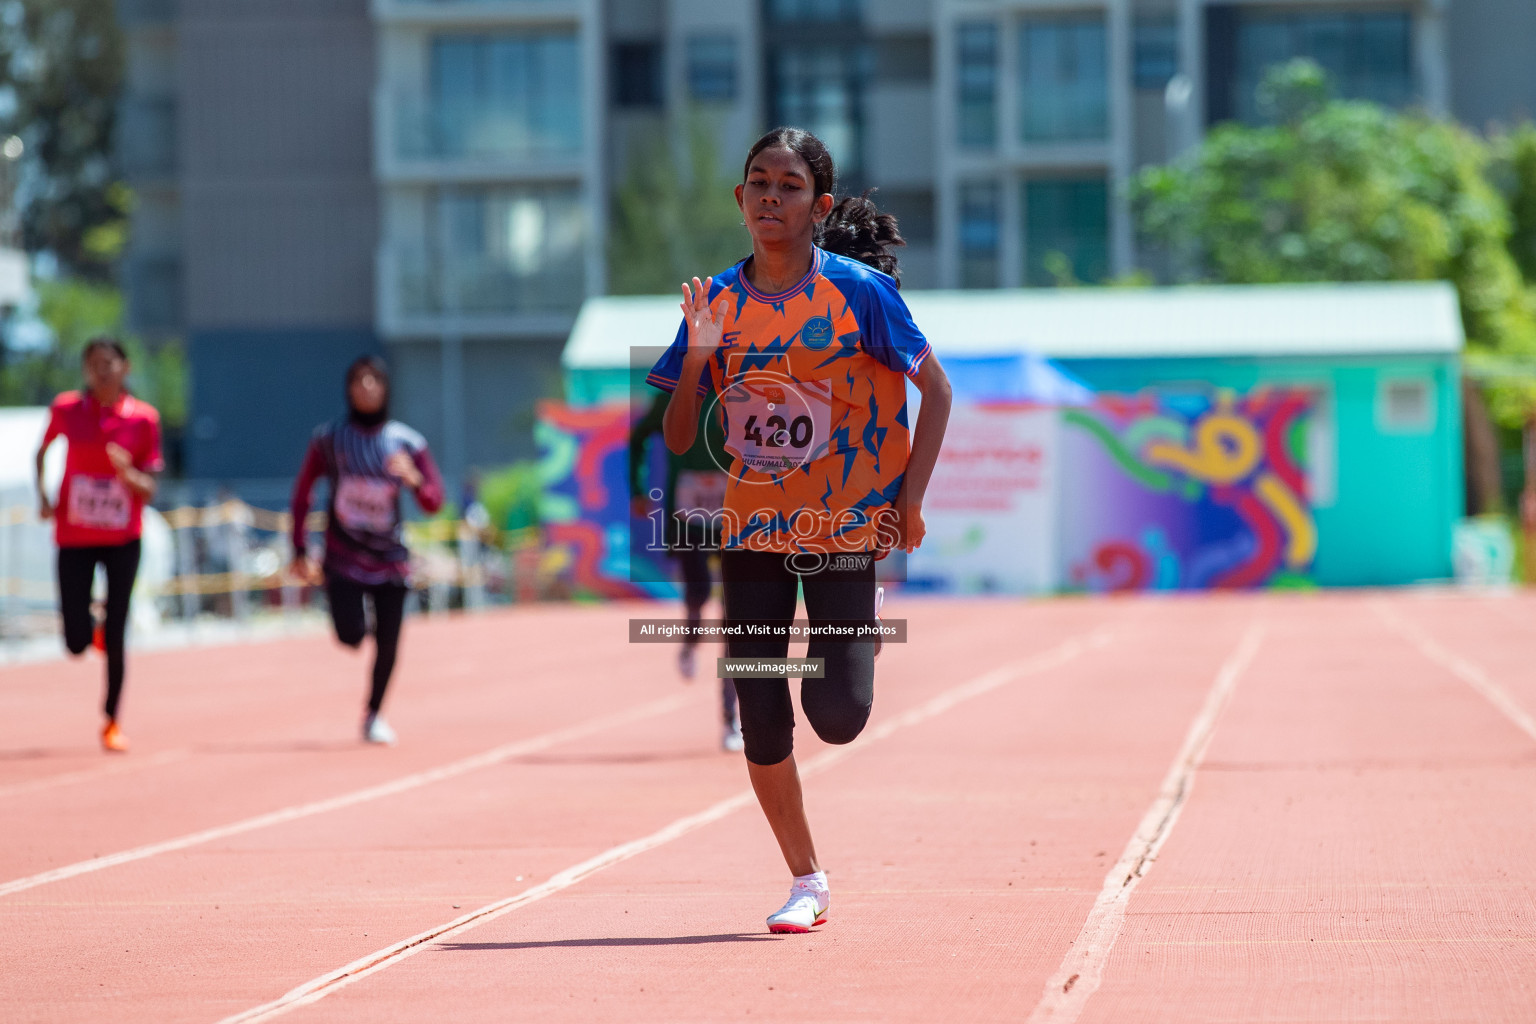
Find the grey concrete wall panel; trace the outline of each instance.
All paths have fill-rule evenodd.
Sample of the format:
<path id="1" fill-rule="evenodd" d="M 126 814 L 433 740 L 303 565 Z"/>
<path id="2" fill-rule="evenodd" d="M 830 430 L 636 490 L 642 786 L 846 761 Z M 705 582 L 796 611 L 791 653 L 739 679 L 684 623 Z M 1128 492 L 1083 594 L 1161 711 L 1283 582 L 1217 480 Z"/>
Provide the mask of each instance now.
<path id="1" fill-rule="evenodd" d="M 189 178 L 230 177 L 256 179 L 276 175 L 286 177 L 347 175 L 367 180 L 371 174 L 371 100 L 374 54 L 373 29 L 364 12 L 357 17 L 298 16 L 189 18 L 181 26 L 181 71 L 183 171 Z"/>
<path id="2" fill-rule="evenodd" d="M 344 330 L 263 330 L 195 331 L 190 335 L 191 399 L 186 445 L 188 477 L 225 479 L 290 477 L 297 472 L 309 436 L 316 424 L 344 413 L 344 370 L 358 355 L 383 352 L 371 329 Z"/>
<path id="3" fill-rule="evenodd" d="M 183 261 L 188 319 L 192 330 L 268 327 L 354 328 L 373 319 L 373 262 L 378 236 L 377 195 L 371 168 L 371 93 L 374 63 L 374 32 L 365 0 L 184 0 L 180 25 L 179 169 L 184 205 Z"/>
<path id="4" fill-rule="evenodd" d="M 300 189 L 283 184 L 209 184 L 188 182 L 182 192 L 185 228 L 184 245 L 189 324 L 195 329 L 270 326 L 352 326 L 373 322 L 373 255 L 379 230 L 375 191 L 344 182 L 310 182 Z"/>
<path id="5" fill-rule="evenodd" d="M 1459 120 L 1480 130 L 1492 123 L 1508 124 L 1536 117 L 1536 33 L 1536 0 L 1453 0 L 1446 13 L 1449 60 L 1451 113 Z"/>

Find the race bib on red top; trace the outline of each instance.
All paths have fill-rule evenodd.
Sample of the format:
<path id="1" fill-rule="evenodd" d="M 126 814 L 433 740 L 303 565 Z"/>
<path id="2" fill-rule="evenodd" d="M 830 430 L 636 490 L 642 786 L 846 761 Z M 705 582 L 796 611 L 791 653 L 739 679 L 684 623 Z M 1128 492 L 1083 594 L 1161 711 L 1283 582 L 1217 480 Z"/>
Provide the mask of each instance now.
<path id="1" fill-rule="evenodd" d="M 728 480 L 727 473 L 716 471 L 682 470 L 678 474 L 674 495 L 674 514 L 681 516 L 701 512 L 709 517 L 723 510 Z"/>
<path id="2" fill-rule="evenodd" d="M 66 515 L 70 525 L 94 530 L 109 531 L 123 531 L 129 529 L 132 513 L 132 500 L 126 485 L 116 477 L 96 477 L 76 475 L 70 478 L 68 505 Z"/>
<path id="3" fill-rule="evenodd" d="M 827 454 L 830 435 L 832 396 L 830 383 L 825 380 L 802 381 L 766 373 L 745 375 L 722 392 L 721 399 L 726 405 L 729 431 L 725 446 L 750 469 L 777 476 L 794 470 Z"/>
<path id="4" fill-rule="evenodd" d="M 372 533 L 390 533 L 395 527 L 397 486 L 389 481 L 371 477 L 341 476 L 338 481 L 334 505 L 337 517 L 343 527 L 354 531 Z"/>

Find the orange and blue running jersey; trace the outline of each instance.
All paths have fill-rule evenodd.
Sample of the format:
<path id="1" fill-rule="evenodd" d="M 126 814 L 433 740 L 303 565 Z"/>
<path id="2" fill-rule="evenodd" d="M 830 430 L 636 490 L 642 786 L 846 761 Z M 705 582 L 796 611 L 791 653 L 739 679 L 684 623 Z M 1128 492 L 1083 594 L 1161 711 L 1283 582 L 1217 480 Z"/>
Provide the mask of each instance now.
<path id="1" fill-rule="evenodd" d="M 725 293 L 730 300 L 723 339 L 700 378 L 699 393 L 724 408 L 729 468 L 722 547 L 778 552 L 862 552 L 879 550 L 874 513 L 895 504 L 910 453 L 905 376 L 915 377 L 931 351 L 890 276 L 860 262 L 815 248 L 809 273 L 791 289 L 776 295 L 762 294 L 747 281 L 741 262 L 713 279 L 709 299 L 713 305 Z M 677 386 L 687 345 L 687 323 L 647 377 L 648 383 L 669 393 Z"/>

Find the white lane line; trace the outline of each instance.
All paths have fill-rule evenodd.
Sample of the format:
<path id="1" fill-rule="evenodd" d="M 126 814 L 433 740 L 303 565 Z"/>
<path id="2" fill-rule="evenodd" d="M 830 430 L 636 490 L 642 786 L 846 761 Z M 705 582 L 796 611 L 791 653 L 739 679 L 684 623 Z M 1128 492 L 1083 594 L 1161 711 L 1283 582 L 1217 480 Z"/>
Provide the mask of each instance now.
<path id="1" fill-rule="evenodd" d="M 0 785 L 0 797 L 7 797 L 80 782 L 116 776 L 185 759 L 191 755 L 191 750 L 178 749 L 162 751 L 151 755 L 122 760 L 112 765 L 63 773 Z"/>
<path id="2" fill-rule="evenodd" d="M 754 803 L 754 792 L 747 790 L 720 801 L 703 810 L 678 819 L 651 834 L 611 848 L 562 871 L 542 883 L 369 954 L 341 968 L 310 980 L 272 1001 L 221 1020 L 218 1024 L 258 1024 L 314 1003 L 373 974 L 393 966 L 441 941 L 489 922 L 519 908 L 565 890 L 593 874 L 661 846 Z M 1098 632 L 1066 642 L 1040 655 L 998 668 L 946 691 L 869 731 L 850 744 L 828 750 L 800 766 L 801 777 L 813 775 L 900 730 L 935 717 L 964 701 L 996 689 L 1016 679 L 1055 668 L 1108 641 L 1107 633 Z"/>
<path id="3" fill-rule="evenodd" d="M 1469 685 L 1492 704 L 1532 739 L 1536 741 L 1536 720 L 1527 712 L 1479 666 L 1437 643 L 1422 630 L 1411 625 L 1394 610 L 1381 601 L 1375 601 L 1372 607 L 1383 621 L 1406 639 L 1427 658 L 1444 668 Z"/>
<path id="4" fill-rule="evenodd" d="M 483 753 L 357 791 L 309 803 L 287 807 L 233 823 L 99 857 L 0 884 L 0 897 L 78 876 L 188 848 L 403 793 L 613 728 L 672 711 L 703 698 L 690 691 L 640 705 L 631 709 L 493 748 Z"/>
<path id="5" fill-rule="evenodd" d="M 1218 720 L 1238 681 L 1260 646 L 1263 630 L 1255 623 L 1245 631 L 1235 651 L 1225 660 L 1158 793 L 1121 855 L 1109 871 L 1083 927 L 1057 971 L 1049 979 L 1040 1000 L 1028 1019 L 1029 1024 L 1069 1024 L 1077 1020 L 1091 995 L 1100 986 L 1105 965 L 1124 924 L 1126 910 L 1134 890 L 1150 868 L 1188 801 L 1197 769 L 1205 757 Z"/>

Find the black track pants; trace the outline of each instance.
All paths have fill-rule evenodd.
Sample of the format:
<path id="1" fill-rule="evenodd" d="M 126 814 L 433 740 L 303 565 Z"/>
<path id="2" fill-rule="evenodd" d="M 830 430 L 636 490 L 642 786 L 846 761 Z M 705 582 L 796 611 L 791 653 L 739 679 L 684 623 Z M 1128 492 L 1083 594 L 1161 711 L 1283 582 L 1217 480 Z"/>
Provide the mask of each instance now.
<path id="1" fill-rule="evenodd" d="M 58 549 L 57 568 L 61 611 L 65 644 L 71 654 L 80 655 L 91 645 L 95 624 L 91 609 L 91 595 L 96 566 L 100 563 L 104 567 L 107 585 L 103 631 L 107 666 L 104 711 L 108 718 L 116 719 L 125 673 L 125 638 L 131 595 L 141 556 L 141 542 L 136 539 L 120 546 L 66 547 Z"/>
<path id="2" fill-rule="evenodd" d="M 372 601 L 374 616 L 375 657 L 372 672 L 372 683 L 368 705 L 369 712 L 376 714 L 381 708 L 396 661 L 407 588 L 403 583 L 363 584 L 348 580 L 334 573 L 326 573 L 326 581 L 329 604 L 336 635 L 340 642 L 354 648 L 359 646 L 367 632 L 367 621 L 364 605 L 365 596 Z"/>
<path id="3" fill-rule="evenodd" d="M 797 573 L 787 565 L 784 554 L 727 550 L 721 554 L 727 623 L 790 623 L 795 617 L 798 588 L 803 585 L 807 617 L 812 624 L 873 622 L 876 581 L 872 557 L 860 568 Z M 806 657 L 825 659 L 825 678 L 801 681 L 801 707 L 817 735 L 830 744 L 850 743 L 863 730 L 872 709 L 875 641 L 846 642 L 817 638 L 809 642 Z M 770 765 L 784 761 L 793 751 L 794 712 L 787 679 L 736 679 L 746 757 L 755 764 Z M 728 645 L 730 658 L 782 658 L 788 656 L 788 639 L 733 638 Z"/>

